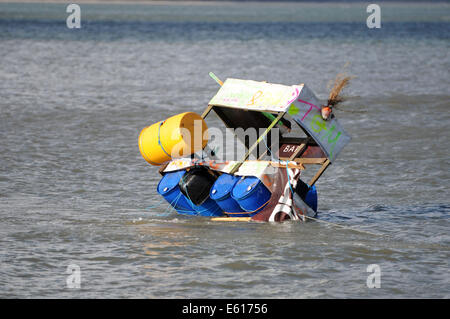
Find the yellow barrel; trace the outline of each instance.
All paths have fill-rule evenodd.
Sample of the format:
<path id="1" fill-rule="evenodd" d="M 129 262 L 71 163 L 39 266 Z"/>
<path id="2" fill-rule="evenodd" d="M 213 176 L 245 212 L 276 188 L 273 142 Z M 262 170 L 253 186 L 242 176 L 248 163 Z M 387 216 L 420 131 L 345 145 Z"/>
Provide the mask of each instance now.
<path id="1" fill-rule="evenodd" d="M 139 147 L 141 154 L 147 162 L 153 165 L 160 165 L 172 159 L 190 155 L 204 148 L 208 141 L 207 130 L 207 126 L 202 117 L 196 113 L 190 112 L 186 112 L 174 116 L 144 128 L 139 135 Z"/>

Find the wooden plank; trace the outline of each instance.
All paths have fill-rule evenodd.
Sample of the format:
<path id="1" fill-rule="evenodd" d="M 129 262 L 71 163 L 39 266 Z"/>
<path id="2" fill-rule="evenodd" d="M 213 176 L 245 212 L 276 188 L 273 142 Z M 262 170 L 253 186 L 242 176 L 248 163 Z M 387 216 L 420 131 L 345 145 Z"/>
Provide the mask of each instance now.
<path id="1" fill-rule="evenodd" d="M 297 158 L 291 161 L 298 163 L 299 164 L 316 164 L 321 165 L 328 159 L 326 158 Z M 286 161 L 290 159 L 286 157 L 283 157 L 279 160 Z"/>
<path id="2" fill-rule="evenodd" d="M 170 162 L 171 161 L 169 161 L 161 165 L 160 166 L 158 171 L 161 175 L 165 175 L 163 173 L 164 171 L 167 167 Z"/>
<path id="3" fill-rule="evenodd" d="M 278 153 L 278 157 L 281 158 L 290 158 L 292 154 L 296 153 L 296 152 L 300 146 L 300 144 L 294 143 L 288 143 L 290 144 L 283 143 L 279 148 Z"/>
<path id="4" fill-rule="evenodd" d="M 301 154 L 306 148 L 309 142 L 310 138 L 307 138 L 301 145 L 297 147 L 296 151 L 289 157 L 289 161 L 290 161 L 294 160 L 297 156 L 301 155 Z"/>
<path id="5" fill-rule="evenodd" d="M 202 114 L 201 116 L 203 119 L 206 118 L 206 117 L 212 109 L 213 107 L 212 105 L 208 105 L 208 106 Z"/>
<path id="6" fill-rule="evenodd" d="M 301 156 L 308 150 L 312 147 L 318 147 L 315 141 L 310 137 L 305 138 L 281 138 L 280 141 L 281 146 L 278 152 L 279 158 L 285 160 L 293 160 Z M 311 156 L 315 158 L 323 156 L 321 156 Z M 306 157 L 311 157 L 310 155 Z"/>
<path id="7" fill-rule="evenodd" d="M 326 162 L 327 160 L 327 158 L 298 158 L 294 160 L 294 161 L 301 164 L 318 164 L 320 165 Z"/>
<path id="8" fill-rule="evenodd" d="M 287 86 L 279 84 L 258 82 L 257 81 L 228 78 L 223 84 L 221 88 L 208 103 L 217 106 L 223 106 L 241 109 L 243 108 L 260 112 L 272 112 L 276 113 L 281 112 L 286 112 L 294 100 L 292 98 L 296 92 L 300 93 L 300 87 Z"/>
<path id="9" fill-rule="evenodd" d="M 306 168 L 301 164 L 299 164 L 293 161 L 288 163 L 288 168 L 295 168 L 300 170 L 304 170 Z M 284 164 L 277 162 L 271 162 L 270 165 L 274 167 L 279 167 L 286 168 L 286 164 Z"/>
<path id="10" fill-rule="evenodd" d="M 326 154 L 323 151 L 320 147 L 321 146 L 312 146 L 308 145 L 304 152 L 301 155 L 302 158 L 327 158 Z"/>
<path id="11" fill-rule="evenodd" d="M 311 180 L 309 183 L 310 186 L 313 186 L 315 183 L 320 177 L 326 169 L 331 163 L 329 159 L 328 158 L 316 174 Z"/>
<path id="12" fill-rule="evenodd" d="M 218 221 L 235 222 L 247 222 L 251 220 L 251 217 L 215 217 L 211 218 L 211 221 Z"/>
<path id="13" fill-rule="evenodd" d="M 267 147 L 266 149 L 258 158 L 258 160 L 260 160 L 267 154 L 268 150 Z"/>

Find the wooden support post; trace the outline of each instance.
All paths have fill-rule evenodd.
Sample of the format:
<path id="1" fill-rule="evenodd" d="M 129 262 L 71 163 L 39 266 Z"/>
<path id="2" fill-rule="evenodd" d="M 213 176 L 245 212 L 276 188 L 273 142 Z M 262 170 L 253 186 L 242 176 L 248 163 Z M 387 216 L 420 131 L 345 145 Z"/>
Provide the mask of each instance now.
<path id="1" fill-rule="evenodd" d="M 297 158 L 293 160 L 296 161 L 294 162 L 301 164 L 306 164 L 310 165 L 312 164 L 319 165 L 323 165 L 327 159 L 328 158 Z"/>
<path id="2" fill-rule="evenodd" d="M 201 116 L 204 120 L 206 117 L 212 109 L 213 107 L 212 105 L 208 105 L 208 106 L 202 114 Z"/>
<path id="3" fill-rule="evenodd" d="M 291 156 L 290 155 L 289 161 L 291 161 L 293 160 L 305 150 L 310 140 L 310 137 L 307 137 L 305 141 L 300 145 L 297 148 Z"/>
<path id="4" fill-rule="evenodd" d="M 289 167 L 287 168 L 292 168 L 302 170 L 306 169 L 305 168 L 303 164 L 301 164 L 294 162 L 290 162 L 287 166 Z M 286 168 L 286 164 L 282 164 L 278 162 L 270 162 L 270 165 L 273 167 Z"/>
<path id="5" fill-rule="evenodd" d="M 235 222 L 247 222 L 251 221 L 251 217 L 215 217 L 211 218 L 211 221 L 218 221 Z"/>
<path id="6" fill-rule="evenodd" d="M 267 154 L 268 150 L 266 149 L 258 158 L 258 160 L 260 160 Z"/>
<path id="7" fill-rule="evenodd" d="M 248 150 L 244 156 L 244 158 L 236 164 L 230 172 L 230 174 L 233 174 L 238 171 L 239 168 L 250 155 L 258 145 L 268 133 L 278 122 L 286 113 L 287 112 L 280 112 L 277 117 L 263 133 L 257 140 Z"/>
<path id="8" fill-rule="evenodd" d="M 326 169 L 331 163 L 329 159 L 327 159 L 319 170 L 316 174 L 311 180 L 309 183 L 310 186 L 313 186 L 315 183 L 320 177 Z"/>

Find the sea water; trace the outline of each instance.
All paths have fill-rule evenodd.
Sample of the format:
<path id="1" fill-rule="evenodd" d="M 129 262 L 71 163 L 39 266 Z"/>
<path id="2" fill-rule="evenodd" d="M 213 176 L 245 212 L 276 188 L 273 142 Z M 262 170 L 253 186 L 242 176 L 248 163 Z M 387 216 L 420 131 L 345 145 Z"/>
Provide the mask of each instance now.
<path id="1" fill-rule="evenodd" d="M 450 4 L 434 3 L 381 3 L 381 28 L 368 29 L 366 3 L 296 3 L 92 4 L 81 3 L 81 28 L 68 29 L 66 20 L 69 15 L 64 4 L 0 3 L 0 297 L 179 298 L 351 298 L 450 297 L 449 270 L 450 105 Z M 229 77 L 289 84 L 305 83 L 325 101 L 329 91 L 328 84 L 345 66 L 349 75 L 356 76 L 344 93 L 348 98 L 335 114 L 353 139 L 317 183 L 319 198 L 319 222 L 297 223 L 234 223 L 212 222 L 207 218 L 186 218 L 169 209 L 155 190 L 161 175 L 140 156 L 137 141 L 141 128 L 184 111 L 202 112 L 219 87 L 207 74 L 212 71 L 223 80 Z M 375 263 L 381 271 L 380 288 L 371 288 L 368 280 Z M 350 228 L 378 234 L 373 236 Z M 343 225 L 339 228 L 325 222 Z"/>

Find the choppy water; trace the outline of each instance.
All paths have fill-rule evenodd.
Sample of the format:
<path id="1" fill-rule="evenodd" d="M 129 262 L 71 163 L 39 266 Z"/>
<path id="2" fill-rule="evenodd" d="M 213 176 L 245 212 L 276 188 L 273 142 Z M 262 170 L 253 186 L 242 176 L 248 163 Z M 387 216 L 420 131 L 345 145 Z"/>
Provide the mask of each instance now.
<path id="1" fill-rule="evenodd" d="M 449 254 L 449 189 L 450 59 L 450 6 L 446 4 L 382 4 L 382 29 L 373 31 L 366 27 L 367 9 L 361 4 L 247 4 L 162 5 L 82 5 L 82 29 L 67 30 L 64 4 L 0 4 L 0 297 L 74 297 L 201 298 L 350 298 L 450 297 Z M 327 83 L 349 61 L 348 73 L 357 76 L 347 91 L 349 98 L 338 115 L 353 140 L 319 181 L 319 219 L 389 236 L 372 236 L 316 222 L 272 224 L 248 223 L 216 223 L 200 218 L 185 218 L 167 210 L 166 204 L 153 208 L 162 201 L 155 191 L 160 175 L 142 159 L 137 146 L 138 133 L 145 126 L 182 111 L 202 111 L 218 87 L 207 75 L 212 70 L 221 78 L 233 77 L 287 84 L 307 83 L 322 99 L 327 96 Z M 81 267 L 81 289 L 66 288 L 66 268 L 71 263 Z M 381 289 L 370 289 L 366 287 L 367 265 L 378 264 L 381 268 Z"/>

